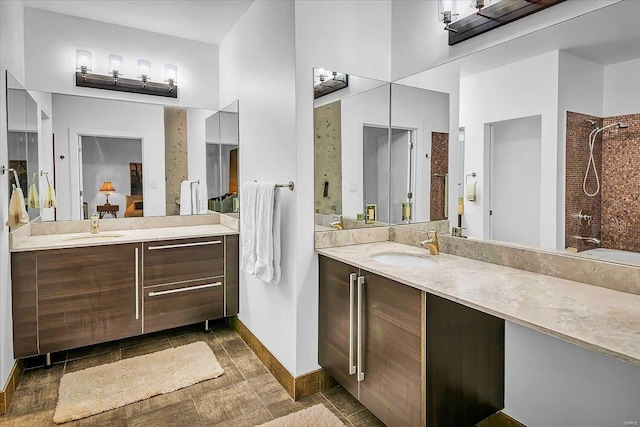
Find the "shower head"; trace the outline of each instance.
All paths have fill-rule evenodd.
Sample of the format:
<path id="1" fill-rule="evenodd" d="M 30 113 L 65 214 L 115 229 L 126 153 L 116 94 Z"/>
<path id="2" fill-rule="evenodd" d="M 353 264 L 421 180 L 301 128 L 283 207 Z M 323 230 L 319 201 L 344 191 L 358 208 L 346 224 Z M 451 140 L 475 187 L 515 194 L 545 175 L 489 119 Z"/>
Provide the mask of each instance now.
<path id="1" fill-rule="evenodd" d="M 597 127 L 597 122 L 593 120 L 587 119 L 585 119 L 584 122 L 590 124 L 593 128 Z"/>
<path id="2" fill-rule="evenodd" d="M 625 129 L 629 128 L 629 124 L 627 123 L 617 123 L 618 130 L 619 129 Z"/>

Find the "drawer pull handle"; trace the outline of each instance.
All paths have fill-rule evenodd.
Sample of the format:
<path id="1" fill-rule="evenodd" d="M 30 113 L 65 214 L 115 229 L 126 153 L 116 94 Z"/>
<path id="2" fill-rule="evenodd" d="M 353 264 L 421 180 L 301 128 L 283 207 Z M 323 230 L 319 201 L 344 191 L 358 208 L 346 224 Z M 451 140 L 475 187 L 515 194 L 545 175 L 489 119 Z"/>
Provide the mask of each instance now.
<path id="1" fill-rule="evenodd" d="M 361 276 L 357 280 L 357 381 L 360 382 L 365 379 L 363 355 L 363 348 L 362 350 L 363 342 L 363 334 L 362 315 L 362 303 L 364 296 L 363 294 L 365 282 L 365 278 Z"/>
<path id="2" fill-rule="evenodd" d="M 189 291 L 203 289 L 212 287 L 221 286 L 223 282 L 215 282 L 217 283 L 206 284 L 190 287 L 174 289 L 170 290 L 149 292 L 148 296 L 150 297 L 176 293 Z"/>
<path id="3" fill-rule="evenodd" d="M 135 290 L 136 308 L 135 306 L 136 314 L 136 320 L 139 320 L 139 250 L 136 246 L 135 251 Z"/>
<path id="4" fill-rule="evenodd" d="M 217 241 L 199 242 L 179 244 L 175 244 L 155 246 L 149 246 L 148 249 L 151 250 L 168 249 L 175 248 L 190 247 L 210 245 L 220 244 L 223 242 L 220 240 Z"/>

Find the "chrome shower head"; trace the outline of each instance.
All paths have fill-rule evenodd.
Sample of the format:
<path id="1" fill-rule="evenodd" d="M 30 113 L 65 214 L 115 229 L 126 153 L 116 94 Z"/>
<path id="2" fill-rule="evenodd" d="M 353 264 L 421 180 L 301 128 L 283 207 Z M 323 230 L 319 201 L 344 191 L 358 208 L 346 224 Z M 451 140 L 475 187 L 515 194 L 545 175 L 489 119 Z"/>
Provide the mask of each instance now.
<path id="1" fill-rule="evenodd" d="M 627 123 L 617 123 L 618 130 L 619 129 L 625 129 L 629 128 L 629 124 Z"/>
<path id="2" fill-rule="evenodd" d="M 593 120 L 587 119 L 585 119 L 584 122 L 590 124 L 593 128 L 597 127 L 597 122 Z"/>

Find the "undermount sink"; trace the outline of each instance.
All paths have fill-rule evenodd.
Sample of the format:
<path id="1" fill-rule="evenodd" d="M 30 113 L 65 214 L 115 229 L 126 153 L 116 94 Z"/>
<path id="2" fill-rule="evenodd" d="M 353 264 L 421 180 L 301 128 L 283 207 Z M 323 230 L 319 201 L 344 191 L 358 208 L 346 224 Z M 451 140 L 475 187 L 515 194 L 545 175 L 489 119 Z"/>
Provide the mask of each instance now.
<path id="1" fill-rule="evenodd" d="M 121 234 L 103 234 L 97 233 L 99 234 L 90 234 L 78 236 L 71 237 L 64 239 L 65 241 L 80 240 L 101 239 L 113 239 L 118 238 L 124 236 Z"/>
<path id="2" fill-rule="evenodd" d="M 374 255 L 371 258 L 376 261 L 393 266 L 412 268 L 429 268 L 438 265 L 438 261 L 430 257 L 417 254 L 407 253 L 382 253 Z"/>

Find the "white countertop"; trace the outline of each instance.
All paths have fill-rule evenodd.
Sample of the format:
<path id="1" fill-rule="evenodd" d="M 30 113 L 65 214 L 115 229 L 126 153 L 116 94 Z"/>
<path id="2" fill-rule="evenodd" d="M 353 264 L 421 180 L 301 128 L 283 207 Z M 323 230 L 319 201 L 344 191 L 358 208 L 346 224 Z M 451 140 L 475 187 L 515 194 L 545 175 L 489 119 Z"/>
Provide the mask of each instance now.
<path id="1" fill-rule="evenodd" d="M 429 255 L 425 249 L 394 242 L 381 242 L 320 249 L 316 250 L 319 254 L 364 269 L 368 271 L 495 316 L 542 332 L 636 365 L 640 365 L 640 296 L 586 284 L 446 254 L 431 256 L 440 264 L 429 268 L 412 268 L 392 266 L 373 260 L 370 256 L 385 252 L 398 252 Z"/>
<path id="2" fill-rule="evenodd" d="M 105 231 L 93 236 L 90 232 L 80 233 L 33 235 L 12 248 L 10 252 L 18 252 L 79 247 L 130 243 L 182 238 L 190 238 L 239 234 L 236 230 L 220 224 L 212 224 L 210 225 L 185 226 Z"/>

